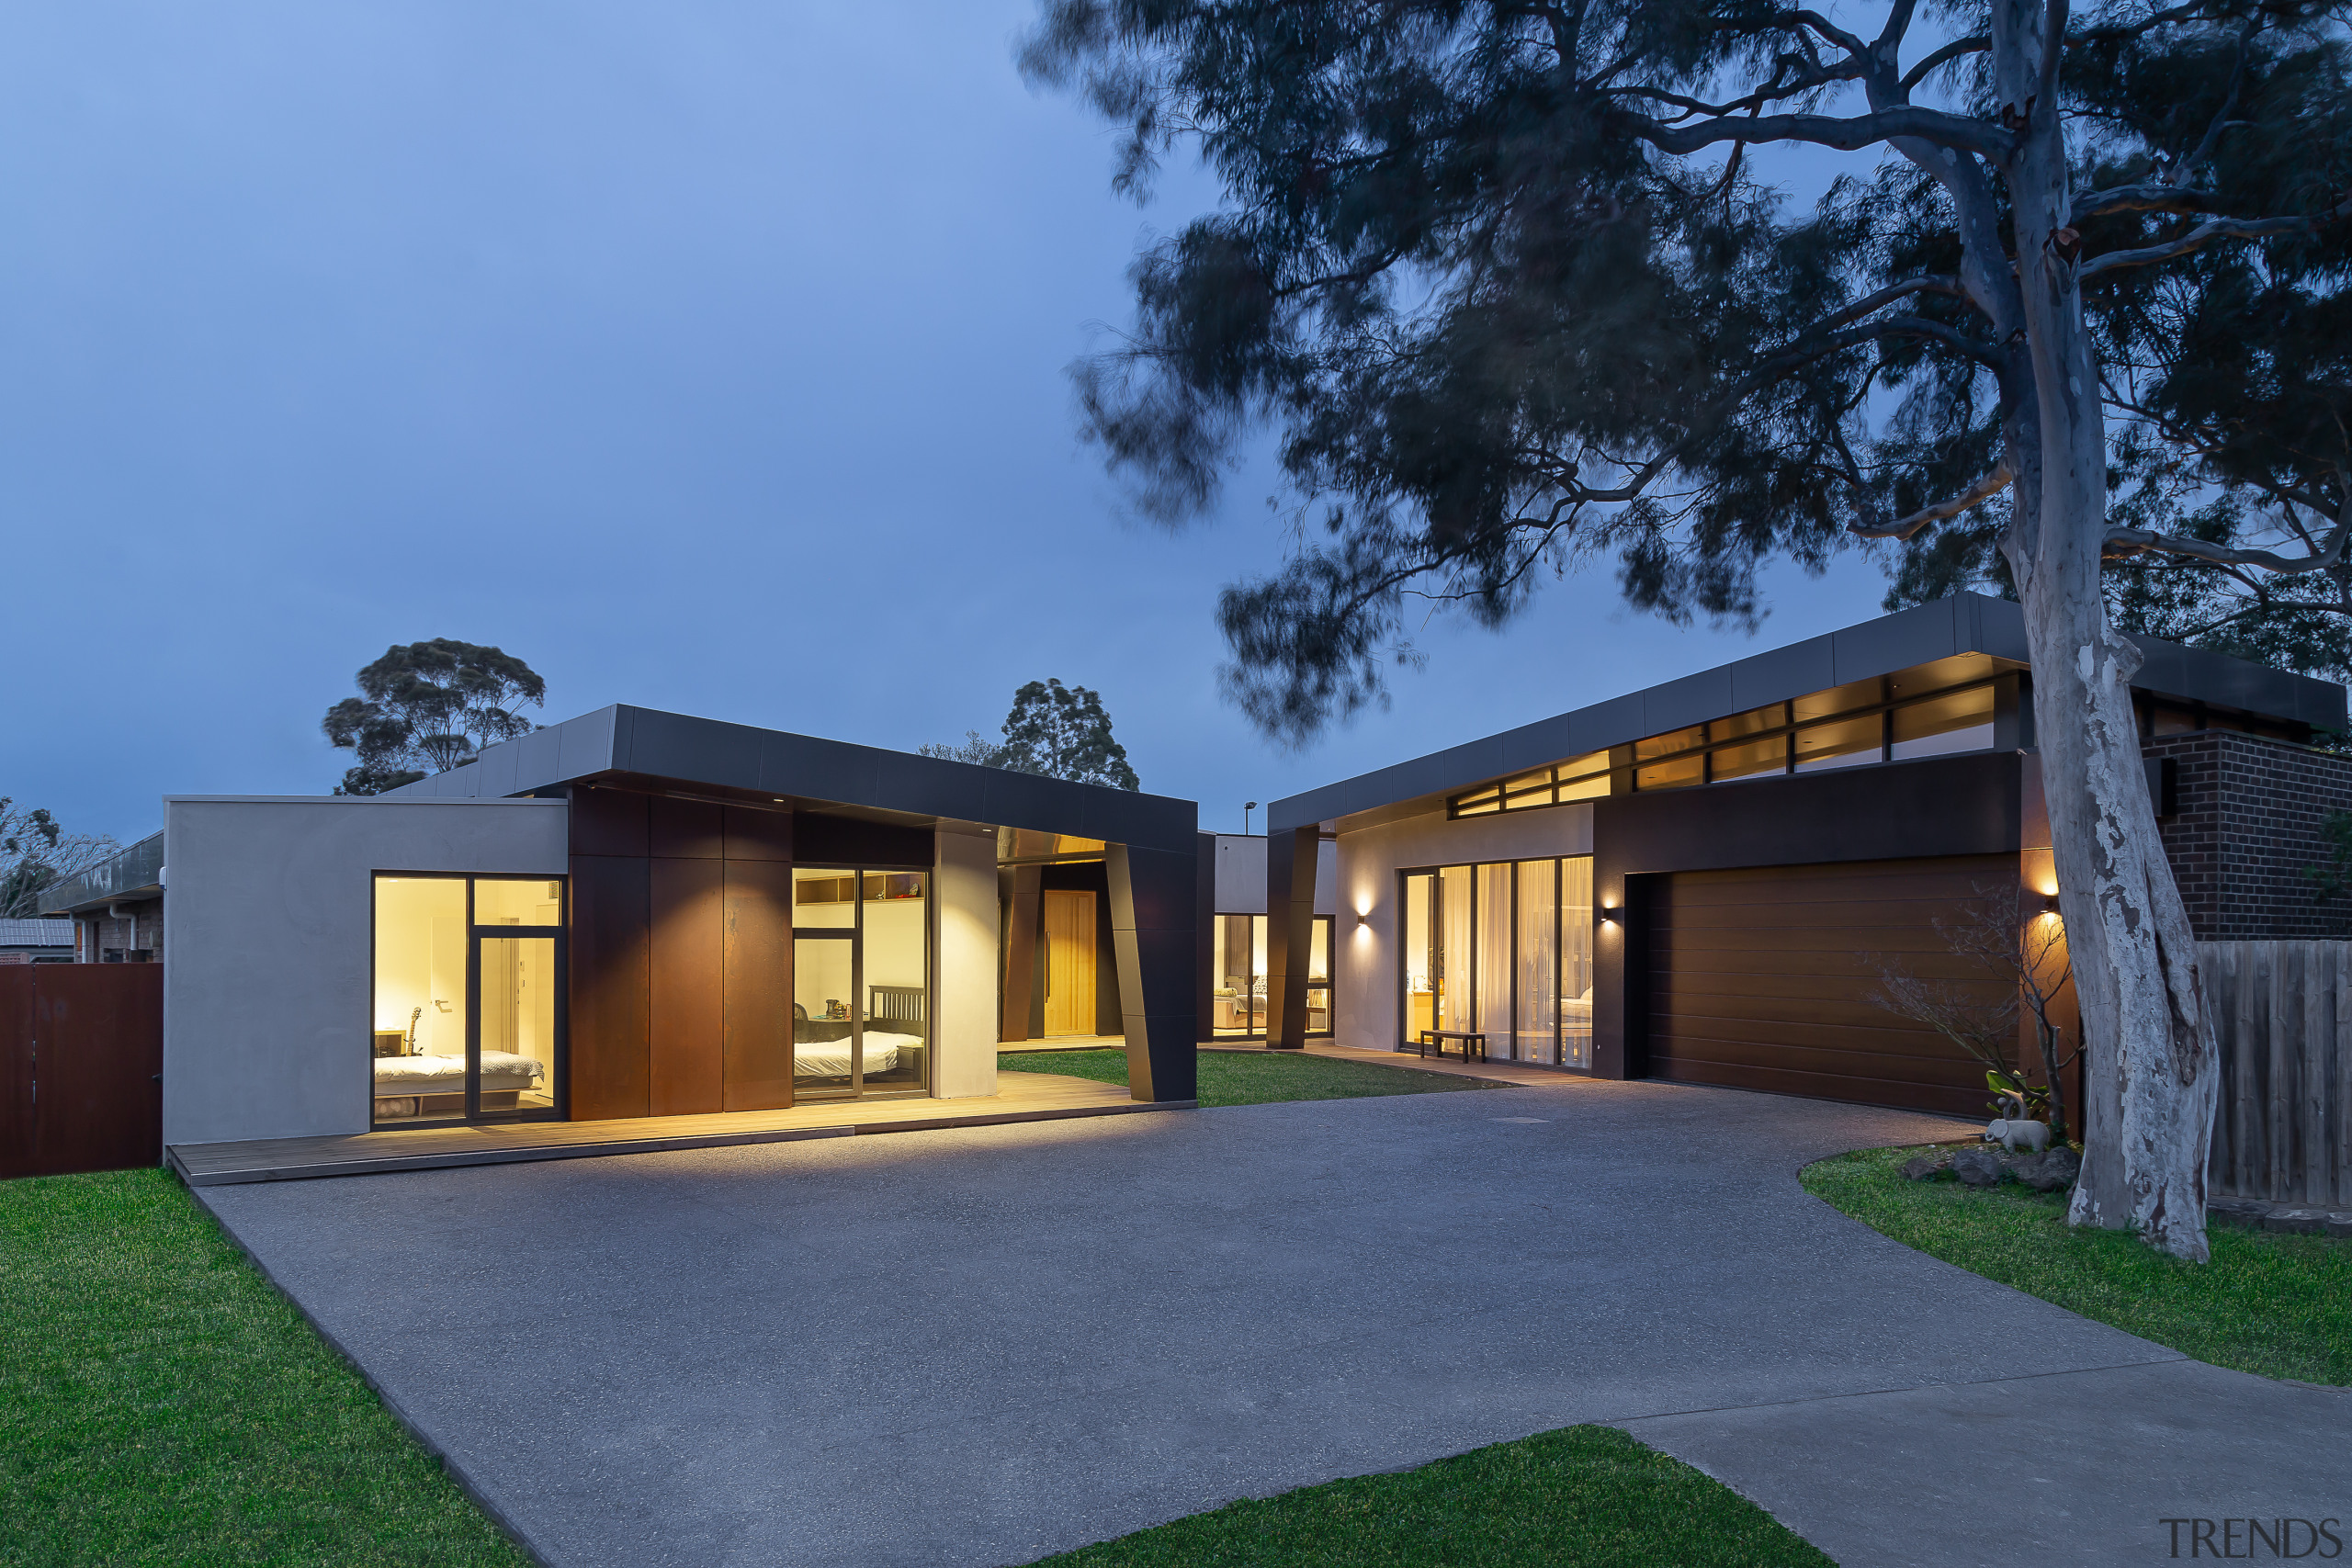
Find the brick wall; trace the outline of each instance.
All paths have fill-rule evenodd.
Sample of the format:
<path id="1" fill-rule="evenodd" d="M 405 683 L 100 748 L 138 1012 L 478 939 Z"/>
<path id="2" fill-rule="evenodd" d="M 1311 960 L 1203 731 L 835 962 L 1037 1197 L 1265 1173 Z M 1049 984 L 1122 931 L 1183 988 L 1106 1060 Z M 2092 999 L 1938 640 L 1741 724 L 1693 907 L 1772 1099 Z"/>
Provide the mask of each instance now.
<path id="1" fill-rule="evenodd" d="M 79 934 L 84 951 L 81 962 L 98 962 L 106 952 L 123 953 L 145 950 L 154 958 L 160 958 L 163 942 L 162 899 L 150 899 L 124 905 L 125 912 L 120 918 L 102 912 L 76 917 L 83 929 Z M 96 938 L 95 943 L 89 940 L 93 929 Z"/>
<path id="2" fill-rule="evenodd" d="M 2352 937 L 2352 897 L 2319 903 L 2303 872 L 2321 858 L 2320 821 L 2329 810 L 2352 810 L 2352 759 L 2256 736 L 2224 731 L 2200 731 L 2151 739 L 2143 744 L 2146 756 L 2175 759 L 2177 813 L 2160 821 L 2160 831 L 2198 939 L 2213 941 Z"/>

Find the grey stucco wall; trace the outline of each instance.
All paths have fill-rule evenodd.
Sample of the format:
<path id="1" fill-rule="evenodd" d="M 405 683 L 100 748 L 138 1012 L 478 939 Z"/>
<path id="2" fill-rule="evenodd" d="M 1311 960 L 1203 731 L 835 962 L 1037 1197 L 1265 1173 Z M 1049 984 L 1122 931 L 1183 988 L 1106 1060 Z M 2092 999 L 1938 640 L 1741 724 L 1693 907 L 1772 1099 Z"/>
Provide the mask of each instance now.
<path id="1" fill-rule="evenodd" d="M 1341 908 L 1335 927 L 1336 1042 L 1340 1045 L 1374 1050 L 1394 1049 L 1399 1033 L 1396 1013 L 1399 943 L 1396 873 L 1406 868 L 1592 853 L 1594 846 L 1594 813 L 1590 804 L 1580 804 L 1451 821 L 1441 811 L 1342 836 L 1338 840 L 1338 900 Z"/>
<path id="2" fill-rule="evenodd" d="M 379 871 L 434 871 L 558 875 L 566 874 L 568 807 L 562 801 L 448 801 L 351 797 L 172 797 L 165 801 L 165 925 L 164 1142 L 173 1144 L 367 1132 L 370 1119 L 373 874 Z"/>

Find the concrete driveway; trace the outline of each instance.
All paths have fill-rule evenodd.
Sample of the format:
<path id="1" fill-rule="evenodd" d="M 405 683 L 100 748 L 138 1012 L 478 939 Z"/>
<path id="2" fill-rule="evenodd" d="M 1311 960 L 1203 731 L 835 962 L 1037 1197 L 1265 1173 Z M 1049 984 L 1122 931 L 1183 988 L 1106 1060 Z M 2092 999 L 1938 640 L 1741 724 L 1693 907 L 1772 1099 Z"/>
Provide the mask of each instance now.
<path id="1" fill-rule="evenodd" d="M 553 1564 L 1011 1564 L 1250 1495 L 1426 1461 L 1577 1421 L 1614 1423 L 1730 1482 L 1846 1564 L 2167 1562 L 2165 1517 L 2352 1517 L 2352 1396 L 2219 1371 L 1911 1252 L 1805 1196 L 1793 1178 L 1802 1163 L 1854 1146 L 1950 1136 L 1954 1124 L 1921 1116 L 1676 1086 L 1565 1080 L 1555 1087 L 1283 1105 L 208 1190 L 198 1195 L 493 1507 Z"/>

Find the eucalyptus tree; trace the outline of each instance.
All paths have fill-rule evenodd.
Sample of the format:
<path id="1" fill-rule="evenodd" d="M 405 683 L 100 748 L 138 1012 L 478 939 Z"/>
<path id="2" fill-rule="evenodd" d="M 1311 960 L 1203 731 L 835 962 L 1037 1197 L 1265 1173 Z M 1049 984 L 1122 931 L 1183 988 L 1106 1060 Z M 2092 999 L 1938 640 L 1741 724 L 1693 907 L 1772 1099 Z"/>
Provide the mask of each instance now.
<path id="1" fill-rule="evenodd" d="M 2195 383 L 2211 342 L 2165 314 L 2197 268 L 2236 268 L 2214 326 L 2291 295 L 2340 312 L 2352 155 L 2343 13 L 2290 2 L 2111 3 L 2078 18 L 2063 0 L 1993 0 L 1921 15 L 1915 0 L 1831 13 L 1761 0 L 1048 0 L 1023 56 L 1032 78 L 1072 86 L 1125 130 L 1115 184 L 1140 194 L 1169 149 L 1193 145 L 1224 186 L 1221 208 L 1148 246 L 1135 266 L 1136 320 L 1120 346 L 1080 367 L 1085 427 L 1147 513 L 1174 523 L 1206 509 L 1245 442 L 1271 428 L 1297 503 L 1298 543 L 1281 570 L 1223 593 L 1230 689 L 1261 728 L 1296 741 L 1380 694 L 1410 595 L 1435 595 L 1490 626 L 1519 612 L 1545 574 L 1610 561 L 1634 605 L 1753 621 L 1758 567 L 1778 556 L 1815 568 L 1856 541 L 1902 540 L 1918 560 L 1984 519 L 2025 614 L 2058 869 L 2089 1050 L 2086 1168 L 2070 1212 L 2077 1224 L 2134 1227 L 2176 1255 L 2204 1258 L 2204 1158 L 2217 1086 L 2188 919 L 2156 837 L 2129 697 L 2139 653 L 2107 613 L 2102 573 L 2116 557 L 2190 560 L 2256 577 L 2321 575 L 2343 560 L 2352 508 L 2341 378 L 2298 402 L 2271 340 L 2247 339 L 2248 378 L 2279 408 L 2309 415 L 2281 442 L 2203 440 L 2230 419 Z M 2109 469 L 2129 434 L 2210 489 L 2252 488 L 2282 539 L 2212 538 L 2110 513 Z M 1852 170 L 1801 211 L 1760 181 L 1751 150 L 1769 143 L 1852 156 Z M 2127 333 L 2105 299 L 2145 305 Z"/>
<path id="2" fill-rule="evenodd" d="M 321 727 L 331 744 L 356 755 L 336 793 L 370 795 L 470 761 L 484 745 L 530 733 L 536 726 L 519 708 L 544 705 L 545 682 L 526 662 L 495 648 L 438 638 L 392 648 L 356 673 L 360 695 L 343 699 L 327 711 Z"/>

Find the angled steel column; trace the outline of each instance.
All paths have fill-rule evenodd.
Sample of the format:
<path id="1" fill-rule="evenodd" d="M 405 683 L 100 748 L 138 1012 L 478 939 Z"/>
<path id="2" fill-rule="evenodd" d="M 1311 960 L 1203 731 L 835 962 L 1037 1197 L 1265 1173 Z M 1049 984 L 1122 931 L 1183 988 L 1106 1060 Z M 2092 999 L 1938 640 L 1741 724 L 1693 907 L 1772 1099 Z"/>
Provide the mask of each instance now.
<path id="1" fill-rule="evenodd" d="M 1030 1040 L 1041 900 L 1041 866 L 1021 865 L 1000 872 L 1006 924 L 1003 935 L 1001 999 L 999 1041 L 1014 1043 Z"/>
<path id="2" fill-rule="evenodd" d="M 1120 999 L 1132 1098 L 1137 1100 L 1189 1100 L 1197 1098 L 1195 1066 L 1197 1035 L 1194 994 L 1197 981 L 1196 853 L 1135 848 L 1114 843 L 1105 848 Z"/>
<path id="3" fill-rule="evenodd" d="M 1321 833 L 1317 824 L 1310 823 L 1301 828 L 1269 832 L 1267 837 L 1268 998 L 1268 1048 L 1295 1049 L 1304 1047 L 1307 1015 L 1306 985 L 1310 966 L 1316 883 Z"/>

